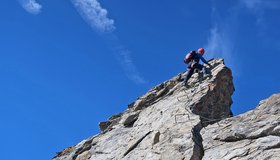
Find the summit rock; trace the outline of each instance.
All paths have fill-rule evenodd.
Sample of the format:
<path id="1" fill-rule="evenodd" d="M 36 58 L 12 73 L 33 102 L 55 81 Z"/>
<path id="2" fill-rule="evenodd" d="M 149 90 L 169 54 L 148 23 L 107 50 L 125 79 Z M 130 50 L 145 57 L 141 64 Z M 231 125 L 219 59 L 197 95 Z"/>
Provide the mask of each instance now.
<path id="1" fill-rule="evenodd" d="M 261 102 L 259 106 L 254 110 L 239 116 L 233 117 L 230 107 L 233 102 L 231 96 L 234 91 L 233 79 L 231 70 L 225 65 L 223 59 L 213 59 L 208 62 L 212 65 L 211 72 L 211 76 L 203 79 L 201 73 L 195 73 L 189 81 L 189 87 L 182 86 L 182 82 L 184 73 L 181 73 L 171 79 L 164 82 L 154 87 L 141 97 L 137 98 L 135 102 L 131 103 L 124 112 L 112 116 L 106 121 L 99 123 L 101 133 L 86 139 L 76 145 L 67 148 L 57 154 L 52 160 L 158 160 L 174 160 L 227 159 L 277 159 L 277 151 L 279 153 L 280 142 L 279 135 L 280 128 L 279 127 L 280 121 L 279 117 L 280 95 L 275 95 L 268 99 Z"/>

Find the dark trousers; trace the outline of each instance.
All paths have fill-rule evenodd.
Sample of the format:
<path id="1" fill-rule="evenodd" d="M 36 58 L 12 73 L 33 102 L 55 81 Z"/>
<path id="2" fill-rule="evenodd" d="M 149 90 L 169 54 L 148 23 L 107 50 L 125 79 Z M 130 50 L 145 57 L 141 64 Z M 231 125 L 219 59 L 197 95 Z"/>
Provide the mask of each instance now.
<path id="1" fill-rule="evenodd" d="M 188 67 L 187 71 L 184 81 L 186 84 L 187 82 L 193 74 L 195 69 L 202 70 L 203 74 L 206 74 L 206 68 L 202 65 L 198 63 L 193 63 L 195 64 L 190 64 Z"/>

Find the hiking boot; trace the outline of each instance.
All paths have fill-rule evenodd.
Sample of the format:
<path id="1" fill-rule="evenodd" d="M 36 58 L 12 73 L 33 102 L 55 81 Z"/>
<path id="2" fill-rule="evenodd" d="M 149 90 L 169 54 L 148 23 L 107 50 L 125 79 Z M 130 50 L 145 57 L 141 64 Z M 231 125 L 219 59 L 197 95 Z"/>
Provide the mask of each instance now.
<path id="1" fill-rule="evenodd" d="M 187 84 L 184 80 L 181 85 L 183 87 L 187 85 Z"/>
<path id="2" fill-rule="evenodd" d="M 187 82 L 183 82 L 182 85 L 182 87 L 190 88 L 191 87 Z"/>
<path id="3" fill-rule="evenodd" d="M 202 80 L 208 79 L 206 78 L 211 76 L 210 75 L 210 74 L 203 74 Z"/>

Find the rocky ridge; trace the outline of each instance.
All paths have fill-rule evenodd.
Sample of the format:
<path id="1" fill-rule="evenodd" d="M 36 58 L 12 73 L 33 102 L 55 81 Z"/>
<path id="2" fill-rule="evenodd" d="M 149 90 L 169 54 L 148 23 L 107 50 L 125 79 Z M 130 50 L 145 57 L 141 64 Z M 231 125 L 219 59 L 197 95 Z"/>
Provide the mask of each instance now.
<path id="1" fill-rule="evenodd" d="M 258 112 L 257 123 L 251 123 L 248 115 L 230 118 L 232 115 L 230 108 L 232 101 L 231 96 L 234 91 L 231 70 L 225 66 L 223 59 L 213 59 L 208 62 L 214 67 L 211 70 L 212 76 L 205 79 L 201 79 L 200 74 L 196 72 L 189 81 L 191 87 L 182 87 L 182 73 L 165 82 L 156 86 L 140 97 L 136 101 L 129 105 L 127 110 L 122 113 L 114 115 L 104 122 L 99 123 L 101 133 L 85 140 L 74 146 L 67 148 L 57 154 L 52 160 L 114 160 L 125 159 L 130 160 L 145 159 L 149 160 L 190 159 L 233 159 L 247 156 L 252 153 L 252 155 L 259 155 L 258 148 L 254 147 L 256 151 L 250 150 L 249 143 L 256 145 L 259 138 L 267 138 L 273 136 L 270 140 L 277 140 L 279 132 L 278 123 L 274 124 L 271 118 L 271 126 L 266 128 L 267 121 L 263 122 L 261 118 L 262 111 Z M 235 143 L 240 143 L 240 147 L 243 145 L 249 148 L 245 152 L 241 152 L 240 148 L 228 147 Z M 256 127 L 263 127 L 263 130 L 245 129 L 239 129 L 249 124 Z M 267 146 L 262 149 L 275 150 L 280 144 L 276 143 L 271 146 Z M 239 121 L 248 121 L 242 125 L 238 126 Z M 272 109 L 269 113 L 276 113 Z M 255 131 L 253 135 L 250 131 Z M 259 143 L 265 142 L 265 139 Z M 262 158 L 267 156 L 262 155 Z"/>
<path id="2" fill-rule="evenodd" d="M 203 140 L 203 145 L 205 150 L 205 154 L 203 159 L 207 160 L 209 159 L 213 159 L 250 160 L 280 160 L 280 94 L 275 94 L 267 99 L 260 102 L 256 109 L 250 111 L 232 118 L 226 119 L 212 125 L 210 125 L 202 129 L 201 133 Z"/>

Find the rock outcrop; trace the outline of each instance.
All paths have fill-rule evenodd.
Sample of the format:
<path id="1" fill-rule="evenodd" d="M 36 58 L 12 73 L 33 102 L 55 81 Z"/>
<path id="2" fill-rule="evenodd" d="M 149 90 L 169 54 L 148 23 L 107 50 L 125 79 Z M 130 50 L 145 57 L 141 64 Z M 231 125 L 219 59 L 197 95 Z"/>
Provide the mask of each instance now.
<path id="1" fill-rule="evenodd" d="M 174 159 L 178 160 L 223 159 L 237 159 L 241 158 L 248 159 L 251 157 L 262 159 L 272 157 L 277 153 L 279 146 L 279 118 L 278 111 L 280 98 L 276 95 L 268 100 L 263 101 L 257 109 L 246 114 L 231 118 L 232 114 L 230 107 L 232 103 L 231 95 L 234 93 L 231 70 L 225 66 L 222 59 L 213 59 L 208 62 L 214 67 L 211 70 L 212 76 L 202 80 L 200 73 L 195 73 L 189 81 L 191 87 L 184 87 L 181 82 L 184 74 L 180 74 L 169 80 L 156 86 L 127 107 L 129 108 L 121 114 L 114 115 L 104 122 L 99 123 L 101 133 L 85 140 L 74 146 L 67 148 L 57 154 L 52 160 L 143 160 L 167 160 Z"/>
<path id="2" fill-rule="evenodd" d="M 247 160 L 251 159 L 258 160 L 263 160 L 267 159 L 276 160 L 280 160 L 280 94 L 274 94 L 269 98 L 260 102 L 256 109 L 232 118 L 223 120 L 217 123 L 208 126 L 201 130 L 201 134 L 203 139 L 203 143 L 205 155 L 204 155 L 203 159 L 207 160 L 212 159 L 230 159 Z"/>

